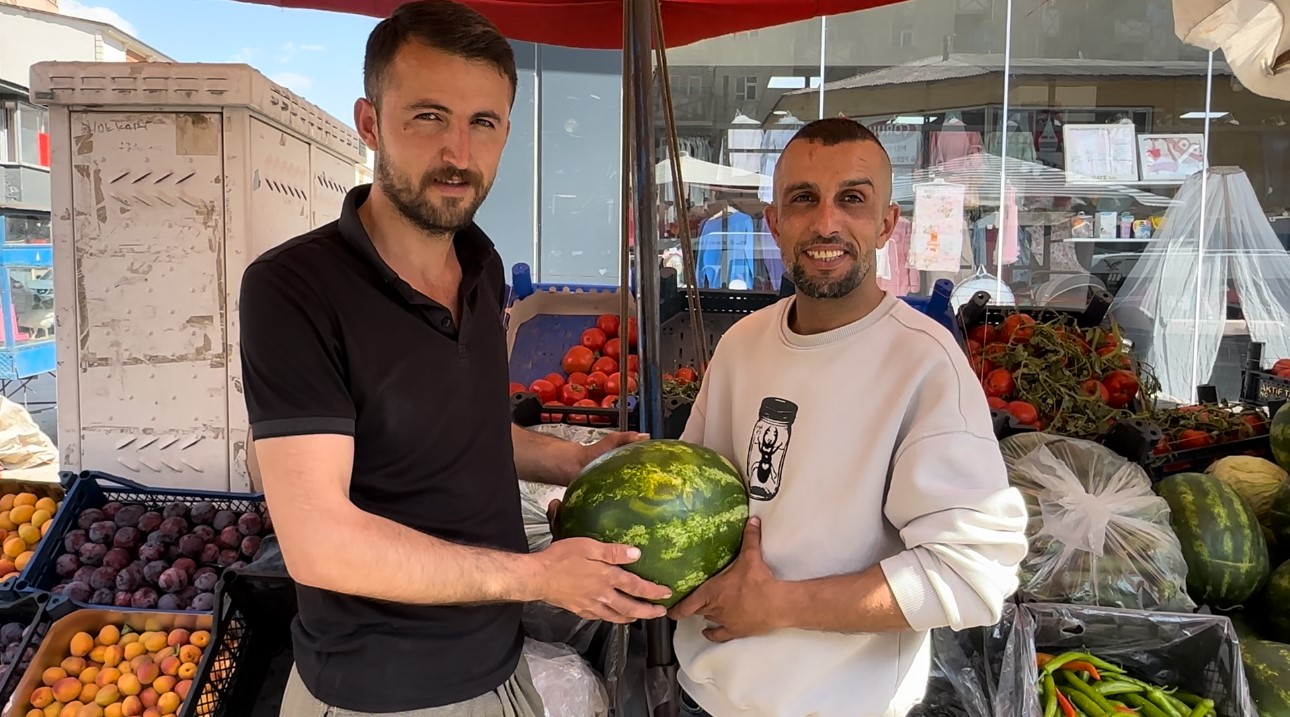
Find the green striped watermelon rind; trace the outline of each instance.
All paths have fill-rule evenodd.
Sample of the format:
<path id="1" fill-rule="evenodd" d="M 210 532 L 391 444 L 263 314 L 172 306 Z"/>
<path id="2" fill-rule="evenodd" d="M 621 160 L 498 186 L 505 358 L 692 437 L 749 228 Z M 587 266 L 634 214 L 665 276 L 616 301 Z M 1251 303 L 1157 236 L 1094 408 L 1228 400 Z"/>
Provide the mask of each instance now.
<path id="1" fill-rule="evenodd" d="M 1290 717 L 1290 645 L 1264 640 L 1241 640 L 1243 666 L 1251 696 L 1260 717 Z"/>
<path id="2" fill-rule="evenodd" d="M 1290 643 L 1290 559 L 1272 572 L 1264 591 L 1262 601 L 1265 608 L 1269 635 L 1274 640 L 1284 643 Z"/>
<path id="3" fill-rule="evenodd" d="M 668 586 L 673 595 L 656 603 L 670 608 L 732 562 L 738 552 L 749 513 L 749 497 L 740 472 L 729 460 L 708 448 L 672 439 L 653 439 L 616 448 L 588 464 L 564 494 L 559 515 L 561 538 L 586 537 L 609 543 L 629 544 L 641 549 L 641 558 L 623 568 L 649 581 Z"/>
<path id="4" fill-rule="evenodd" d="M 1281 406 L 1272 418 L 1269 431 L 1269 441 L 1275 462 L 1285 470 L 1290 470 L 1290 401 Z"/>
<path id="5" fill-rule="evenodd" d="M 1262 588 L 1271 570 L 1269 552 L 1263 533 L 1252 508 L 1234 489 L 1213 477 L 1197 473 L 1180 473 L 1166 478 L 1158 484 L 1157 491 L 1171 507 L 1170 522 L 1181 545 L 1188 568 L 1187 584 L 1194 600 L 1218 609 L 1229 609 L 1241 606 Z"/>

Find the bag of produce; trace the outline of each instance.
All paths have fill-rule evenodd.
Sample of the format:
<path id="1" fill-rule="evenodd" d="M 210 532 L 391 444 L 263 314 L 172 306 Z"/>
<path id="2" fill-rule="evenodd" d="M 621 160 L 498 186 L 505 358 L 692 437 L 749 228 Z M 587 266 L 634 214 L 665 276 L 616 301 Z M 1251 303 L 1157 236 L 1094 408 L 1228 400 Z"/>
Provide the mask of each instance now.
<path id="1" fill-rule="evenodd" d="M 1033 432 L 1014 435 L 999 442 L 1012 484 L 1022 492 L 1027 503 L 1029 552 L 1021 567 L 1020 594 L 1024 600 L 1183 612 L 1196 609 L 1186 590 L 1187 566 L 1178 540 L 1169 524 L 1169 505 L 1152 491 L 1151 481 L 1142 468 L 1098 444 L 1085 440 Z"/>
<path id="2" fill-rule="evenodd" d="M 1154 612 L 1085 606 L 1024 603 L 1018 611 L 1012 649 L 999 684 L 996 707 L 999 717 L 1043 716 L 1070 717 L 1080 714 L 1129 714 L 1131 710 L 1141 717 L 1257 717 L 1242 662 L 1240 642 L 1232 622 L 1224 616 Z"/>
<path id="3" fill-rule="evenodd" d="M 523 652 L 535 687 L 542 698 L 546 717 L 604 717 L 609 711 L 608 696 L 600 678 L 588 663 L 572 649 L 564 645 L 543 642 L 525 638 Z"/>

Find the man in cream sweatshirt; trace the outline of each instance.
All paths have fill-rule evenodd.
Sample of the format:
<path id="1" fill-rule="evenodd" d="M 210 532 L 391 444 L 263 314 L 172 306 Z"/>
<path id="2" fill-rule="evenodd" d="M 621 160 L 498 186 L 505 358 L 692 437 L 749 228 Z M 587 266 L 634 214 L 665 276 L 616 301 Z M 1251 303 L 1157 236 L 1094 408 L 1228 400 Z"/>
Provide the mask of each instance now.
<path id="1" fill-rule="evenodd" d="M 900 209 L 891 203 L 892 168 L 885 152 L 870 130 L 847 118 L 831 118 L 805 125 L 783 152 L 774 176 L 774 202 L 766 214 L 797 293 L 740 321 L 720 339 L 682 439 L 710 447 L 732 460 L 745 475 L 753 508 L 740 557 L 672 610 L 684 712 L 720 717 L 901 717 L 924 696 L 930 666 L 930 630 L 943 626 L 959 629 L 995 623 L 1017 584 L 1017 567 L 1026 553 L 1026 511 L 1020 494 L 1009 486 L 984 396 L 964 354 L 944 328 L 878 287 L 874 256 L 895 229 Z"/>

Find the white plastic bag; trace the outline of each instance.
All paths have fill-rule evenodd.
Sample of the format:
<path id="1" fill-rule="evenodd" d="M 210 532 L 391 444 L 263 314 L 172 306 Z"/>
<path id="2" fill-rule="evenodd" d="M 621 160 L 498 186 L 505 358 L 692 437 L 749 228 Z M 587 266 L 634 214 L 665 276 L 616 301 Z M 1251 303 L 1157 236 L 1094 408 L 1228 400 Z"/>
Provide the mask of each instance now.
<path id="1" fill-rule="evenodd" d="M 603 717 L 608 714 L 608 696 L 600 677 L 587 662 L 572 649 L 564 645 L 542 642 L 526 638 L 523 650 L 534 684 L 543 701 L 545 717 Z"/>
<path id="2" fill-rule="evenodd" d="M 1152 491 L 1151 481 L 1142 468 L 1098 444 L 1084 440 L 1033 432 L 1014 435 L 999 442 L 1012 484 L 1022 492 L 1028 505 L 1030 550 L 1021 567 L 1021 595 L 1028 601 L 1069 603 L 1143 610 L 1190 612 L 1196 607 L 1186 592 L 1187 569 L 1178 540 L 1169 525 L 1169 505 Z"/>

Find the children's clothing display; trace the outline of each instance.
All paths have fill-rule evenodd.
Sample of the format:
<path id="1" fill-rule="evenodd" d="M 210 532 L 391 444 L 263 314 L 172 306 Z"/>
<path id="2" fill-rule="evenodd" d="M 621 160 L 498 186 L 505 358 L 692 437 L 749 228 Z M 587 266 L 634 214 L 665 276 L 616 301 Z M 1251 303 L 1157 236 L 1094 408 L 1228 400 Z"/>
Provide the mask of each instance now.
<path id="1" fill-rule="evenodd" d="M 960 159 L 981 151 L 983 144 L 980 132 L 968 130 L 961 119 L 949 118 L 942 129 L 931 134 L 930 161 L 931 165 L 939 165 L 956 159 Z"/>
<path id="2" fill-rule="evenodd" d="M 696 261 L 697 282 L 700 288 L 731 288 L 732 283 L 739 282 L 743 288 L 751 288 L 753 281 L 753 260 L 756 229 L 753 217 L 727 207 L 701 224 Z"/>
<path id="3" fill-rule="evenodd" d="M 910 243 L 912 232 L 912 223 L 908 218 L 901 216 L 883 251 L 879 252 L 878 283 L 882 289 L 897 296 L 903 296 L 918 293 L 921 287 L 920 272 L 916 269 L 909 266 Z"/>

